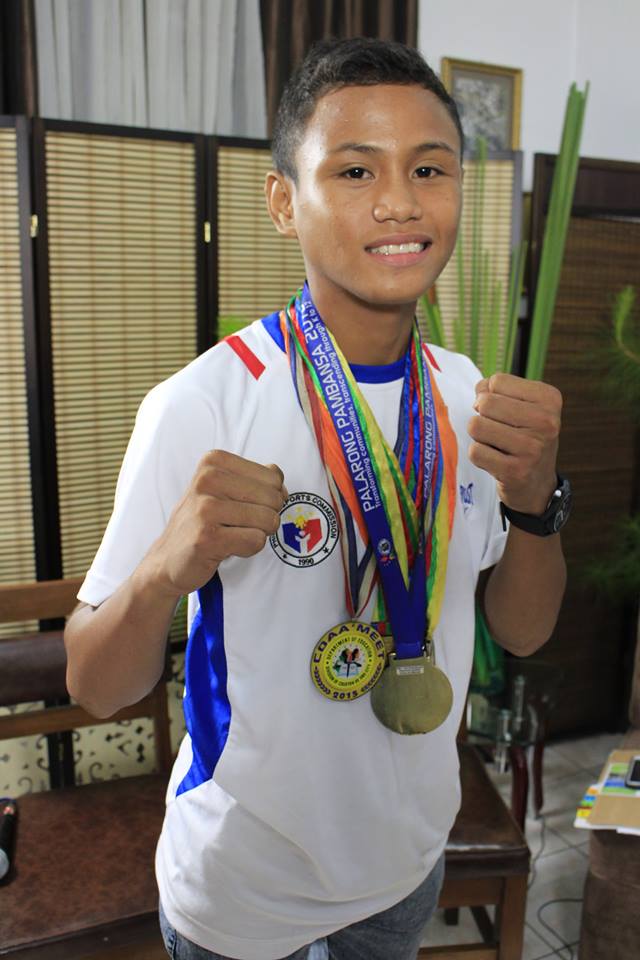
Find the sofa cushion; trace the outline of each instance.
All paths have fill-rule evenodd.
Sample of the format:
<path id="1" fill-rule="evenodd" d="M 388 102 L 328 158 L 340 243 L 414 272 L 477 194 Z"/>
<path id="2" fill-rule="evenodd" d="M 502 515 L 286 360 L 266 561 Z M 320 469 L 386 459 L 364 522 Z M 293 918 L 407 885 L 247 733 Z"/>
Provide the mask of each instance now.
<path id="1" fill-rule="evenodd" d="M 634 728 L 632 727 L 625 735 L 620 744 L 619 749 L 626 750 L 636 750 L 640 755 L 640 728 Z"/>
<path id="2" fill-rule="evenodd" d="M 585 887 L 579 948 L 579 960 L 631 960 L 638 956 L 638 887 L 628 887 L 622 882 L 612 882 L 611 878 L 603 879 L 590 871 L 587 876 Z M 625 837 L 626 841 L 640 838 Z M 599 831 L 608 834 L 612 831 Z"/>
<path id="3" fill-rule="evenodd" d="M 590 832 L 590 871 L 599 878 L 614 881 L 618 884 L 627 887 L 633 888 L 633 895 L 637 903 L 640 902 L 640 836 L 620 834 L 613 830 L 595 830 Z"/>
<path id="4" fill-rule="evenodd" d="M 9 705 L 67 697 L 66 678 L 66 655 L 63 639 L 63 632 L 59 630 L 34 633 L 0 641 L 0 704 Z"/>

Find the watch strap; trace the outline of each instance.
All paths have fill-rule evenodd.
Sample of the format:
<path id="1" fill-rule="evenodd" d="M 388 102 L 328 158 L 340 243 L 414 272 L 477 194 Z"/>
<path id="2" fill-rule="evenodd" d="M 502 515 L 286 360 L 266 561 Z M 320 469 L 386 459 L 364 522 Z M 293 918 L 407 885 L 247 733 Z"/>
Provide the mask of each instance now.
<path id="1" fill-rule="evenodd" d="M 558 474 L 556 488 L 544 512 L 538 516 L 517 511 L 508 507 L 500 501 L 500 508 L 503 530 L 506 530 L 506 520 L 518 528 L 533 535 L 546 537 L 559 532 L 565 524 L 569 515 L 571 503 L 571 491 L 569 481 Z"/>

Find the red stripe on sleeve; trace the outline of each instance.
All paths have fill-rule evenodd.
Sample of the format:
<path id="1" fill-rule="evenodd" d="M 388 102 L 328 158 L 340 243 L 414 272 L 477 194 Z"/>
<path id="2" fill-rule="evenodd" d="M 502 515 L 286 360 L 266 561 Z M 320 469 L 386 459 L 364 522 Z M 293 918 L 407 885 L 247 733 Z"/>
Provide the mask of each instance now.
<path id="1" fill-rule="evenodd" d="M 266 367 L 250 349 L 239 336 L 234 334 L 224 339 L 243 362 L 256 380 L 260 378 Z"/>

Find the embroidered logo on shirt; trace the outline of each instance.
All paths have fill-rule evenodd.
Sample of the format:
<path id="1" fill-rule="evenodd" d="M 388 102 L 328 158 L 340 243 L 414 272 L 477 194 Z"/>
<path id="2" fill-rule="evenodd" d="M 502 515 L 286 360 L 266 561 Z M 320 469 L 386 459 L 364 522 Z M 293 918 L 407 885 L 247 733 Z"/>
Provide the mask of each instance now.
<path id="1" fill-rule="evenodd" d="M 464 515 L 466 515 L 474 505 L 473 492 L 473 481 L 466 486 L 462 485 L 459 486 L 460 498 L 463 508 Z"/>
<path id="2" fill-rule="evenodd" d="M 289 565 L 296 567 L 312 567 L 326 559 L 334 549 L 338 539 L 338 525 L 334 510 L 324 499 L 313 493 L 298 492 L 290 495 L 281 512 L 281 524 L 278 530 L 270 539 L 270 545 L 280 560 Z"/>

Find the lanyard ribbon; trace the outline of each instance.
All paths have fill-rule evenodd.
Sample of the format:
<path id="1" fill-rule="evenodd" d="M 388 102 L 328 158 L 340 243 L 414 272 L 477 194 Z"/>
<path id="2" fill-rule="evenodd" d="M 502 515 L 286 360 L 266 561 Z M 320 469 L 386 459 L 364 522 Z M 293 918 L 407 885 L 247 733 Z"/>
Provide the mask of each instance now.
<path id="1" fill-rule="evenodd" d="M 444 594 L 448 548 L 454 518 L 457 442 L 444 404 L 427 365 L 416 324 L 406 358 L 396 449 L 390 449 L 337 343 L 318 314 L 306 284 L 297 297 L 292 299 L 281 317 L 285 345 L 299 402 L 315 435 L 341 529 L 347 605 L 352 617 L 365 609 L 374 586 L 379 583 L 379 605 L 391 624 L 397 658 L 418 657 L 438 623 Z M 354 521 L 365 546 L 364 556 L 358 563 Z"/>

